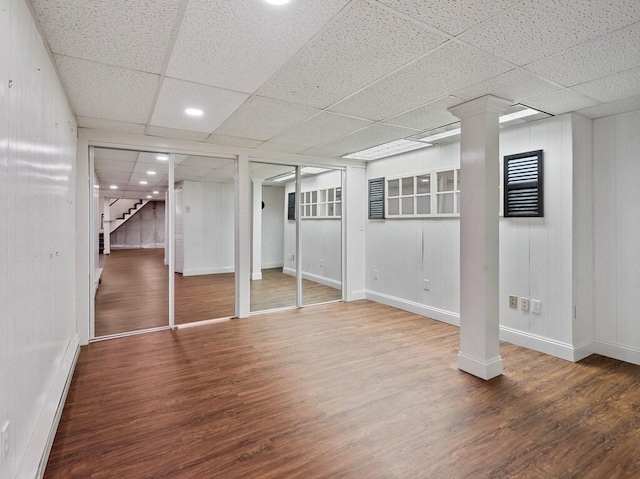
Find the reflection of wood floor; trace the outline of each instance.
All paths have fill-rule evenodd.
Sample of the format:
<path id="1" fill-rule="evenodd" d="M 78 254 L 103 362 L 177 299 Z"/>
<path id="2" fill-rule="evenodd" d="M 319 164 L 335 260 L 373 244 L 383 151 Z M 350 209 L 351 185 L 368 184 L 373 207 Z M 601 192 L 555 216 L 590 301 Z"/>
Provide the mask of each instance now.
<path id="1" fill-rule="evenodd" d="M 96 297 L 96 311 L 95 336 L 102 336 L 168 325 L 168 268 L 163 264 L 164 251 L 160 249 L 137 249 L 133 250 L 114 250 L 106 257 L 101 284 Z M 179 324 L 234 316 L 234 273 L 183 277 L 180 273 L 175 275 L 175 322 Z M 277 270 L 264 270 L 262 280 L 251 282 L 251 310 L 256 311 L 285 306 L 295 306 L 295 279 Z M 340 291 L 309 281 L 303 281 L 305 304 L 341 299 Z"/>
<path id="2" fill-rule="evenodd" d="M 189 329 L 166 331 L 83 346 L 46 471 L 46 479 L 99 478 L 346 478 L 640 478 L 638 405 L 640 401 L 640 367 L 595 355 L 576 364 L 509 344 L 500 345 L 505 367 L 505 376 L 486 382 L 457 370 L 458 328 L 367 301 L 332 304 L 280 312 Z"/>

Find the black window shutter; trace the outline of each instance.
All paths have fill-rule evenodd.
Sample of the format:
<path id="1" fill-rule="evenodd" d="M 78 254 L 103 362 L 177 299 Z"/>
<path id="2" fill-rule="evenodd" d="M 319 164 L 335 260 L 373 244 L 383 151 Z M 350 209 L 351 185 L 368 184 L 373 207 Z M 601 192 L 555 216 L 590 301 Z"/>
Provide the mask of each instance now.
<path id="1" fill-rule="evenodd" d="M 296 219 L 295 214 L 295 207 L 296 209 L 295 200 L 295 192 L 292 192 L 288 194 L 288 201 L 287 205 L 288 213 L 288 220 L 294 220 Z"/>
<path id="2" fill-rule="evenodd" d="M 514 155 L 504 156 L 504 179 L 503 192 L 505 217 L 544 217 L 543 174 L 543 149 Z"/>
<path id="3" fill-rule="evenodd" d="M 368 183 L 368 194 L 369 198 L 368 211 L 368 219 L 385 219 L 384 204 L 384 187 L 385 177 L 380 178 L 370 179 Z"/>

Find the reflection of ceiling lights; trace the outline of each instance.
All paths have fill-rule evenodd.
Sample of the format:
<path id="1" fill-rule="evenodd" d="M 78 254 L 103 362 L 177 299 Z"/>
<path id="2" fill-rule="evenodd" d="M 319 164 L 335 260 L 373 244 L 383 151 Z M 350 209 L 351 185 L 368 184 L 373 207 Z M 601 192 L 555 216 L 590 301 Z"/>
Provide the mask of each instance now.
<path id="1" fill-rule="evenodd" d="M 349 159 L 372 160 L 383 158 L 406 152 L 415 150 L 427 147 L 432 145 L 422 142 L 400 139 L 371 148 L 363 150 L 350 154 L 342 156 L 342 158 Z"/>
<path id="2" fill-rule="evenodd" d="M 324 173 L 325 172 L 329 171 L 330 170 L 326 168 L 312 167 L 302 167 L 301 172 L 302 175 L 311 174 L 311 175 Z"/>
<path id="3" fill-rule="evenodd" d="M 199 117 L 204 115 L 202 114 L 204 114 L 202 110 L 195 108 L 188 108 L 186 109 L 185 110 L 185 114 L 190 115 L 188 116 Z"/>
<path id="4" fill-rule="evenodd" d="M 110 185 L 110 189 L 115 190 L 119 189 L 118 188 L 118 186 L 116 185 Z"/>
<path id="5" fill-rule="evenodd" d="M 147 175 L 154 176 L 152 175 L 156 175 L 156 172 L 151 170 L 149 170 L 148 172 L 147 170 Z"/>
<path id="6" fill-rule="evenodd" d="M 459 135 L 461 132 L 461 128 L 457 128 L 450 130 L 446 131 L 436 134 L 425 137 L 419 139 L 420 141 L 429 142 L 433 142 L 444 139 Z"/>
<path id="7" fill-rule="evenodd" d="M 146 197 L 147 199 L 151 199 L 152 197 L 152 195 L 147 195 Z"/>
<path id="8" fill-rule="evenodd" d="M 295 178 L 296 175 L 294 174 L 287 174 L 287 175 L 276 178 L 271 181 L 277 182 L 280 182 Z"/>
<path id="9" fill-rule="evenodd" d="M 290 2 L 290 0 L 265 0 L 267 3 L 275 5 L 282 5 L 286 4 Z"/>
<path id="10" fill-rule="evenodd" d="M 153 191 L 153 194 L 159 194 L 159 191 Z"/>
<path id="11" fill-rule="evenodd" d="M 159 161 L 167 161 L 169 157 L 166 155 L 157 155 L 156 158 Z"/>
<path id="12" fill-rule="evenodd" d="M 541 114 L 541 112 L 537 110 L 530 108 L 526 108 L 526 109 L 509 114 L 503 115 L 499 117 L 499 123 L 503 123 L 514 120 L 526 118 L 532 116 Z"/>
<path id="13" fill-rule="evenodd" d="M 139 180 L 139 184 L 143 185 L 147 185 L 147 181 L 143 180 L 141 180 L 140 182 Z"/>

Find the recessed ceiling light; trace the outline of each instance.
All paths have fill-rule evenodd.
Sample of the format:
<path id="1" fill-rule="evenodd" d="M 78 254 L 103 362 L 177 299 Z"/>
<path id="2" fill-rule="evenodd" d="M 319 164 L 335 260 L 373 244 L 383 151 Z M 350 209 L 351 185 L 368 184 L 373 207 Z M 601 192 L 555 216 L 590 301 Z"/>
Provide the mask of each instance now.
<path id="1" fill-rule="evenodd" d="M 157 155 L 156 158 L 159 161 L 166 161 L 168 160 L 168 156 L 166 155 Z"/>
<path id="2" fill-rule="evenodd" d="M 149 170 L 148 172 L 147 170 L 147 175 L 156 175 L 156 172 L 151 170 Z"/>
<path id="3" fill-rule="evenodd" d="M 110 189 L 115 190 L 119 189 L 118 188 L 118 186 L 116 185 L 110 185 Z"/>
<path id="4" fill-rule="evenodd" d="M 147 199 L 151 199 L 152 197 L 152 195 L 147 195 L 146 197 Z"/>
<path id="5" fill-rule="evenodd" d="M 267 3 L 275 5 L 282 5 L 286 4 L 290 2 L 290 0 L 265 0 Z"/>
<path id="6" fill-rule="evenodd" d="M 143 180 L 139 182 L 141 185 L 146 185 L 147 183 L 148 182 Z"/>
<path id="7" fill-rule="evenodd" d="M 153 191 L 153 194 L 159 194 L 159 191 Z"/>
<path id="8" fill-rule="evenodd" d="M 542 112 L 530 108 L 526 108 L 526 109 L 513 113 L 505 115 L 500 116 L 499 123 L 503 123 L 536 115 L 538 115 Z"/>
<path id="9" fill-rule="evenodd" d="M 203 111 L 199 109 L 195 108 L 189 108 L 185 109 L 185 114 L 196 117 L 203 116 Z"/>

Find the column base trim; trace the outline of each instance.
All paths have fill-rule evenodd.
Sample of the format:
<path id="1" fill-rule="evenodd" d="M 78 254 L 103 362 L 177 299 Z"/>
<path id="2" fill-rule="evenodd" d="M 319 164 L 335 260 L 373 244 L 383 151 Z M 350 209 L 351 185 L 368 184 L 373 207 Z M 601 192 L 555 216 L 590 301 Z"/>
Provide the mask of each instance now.
<path id="1" fill-rule="evenodd" d="M 472 357 L 460 351 L 458 354 L 458 369 L 485 380 L 488 380 L 503 374 L 503 365 L 501 356 L 486 360 Z"/>

